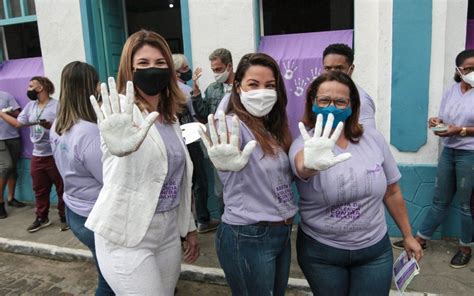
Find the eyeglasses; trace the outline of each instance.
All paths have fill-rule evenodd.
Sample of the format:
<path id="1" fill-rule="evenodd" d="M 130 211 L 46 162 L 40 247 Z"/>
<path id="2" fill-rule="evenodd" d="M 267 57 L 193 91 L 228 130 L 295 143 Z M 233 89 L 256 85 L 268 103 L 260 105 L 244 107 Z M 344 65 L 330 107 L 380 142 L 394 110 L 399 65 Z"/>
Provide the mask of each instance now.
<path id="1" fill-rule="evenodd" d="M 325 96 L 320 96 L 316 97 L 315 101 L 318 106 L 323 108 L 331 105 L 331 102 L 338 109 L 344 109 L 348 106 L 350 102 L 350 98 L 332 98 Z"/>
<path id="2" fill-rule="evenodd" d="M 469 73 L 474 72 L 474 67 L 456 67 L 460 70 L 462 70 L 464 75 Z"/>

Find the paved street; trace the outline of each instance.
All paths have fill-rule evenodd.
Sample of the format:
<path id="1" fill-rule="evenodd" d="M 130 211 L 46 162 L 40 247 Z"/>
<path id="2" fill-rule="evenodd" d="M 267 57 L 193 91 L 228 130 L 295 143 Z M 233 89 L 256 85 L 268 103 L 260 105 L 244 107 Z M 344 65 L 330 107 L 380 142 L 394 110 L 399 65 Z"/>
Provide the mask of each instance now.
<path id="1" fill-rule="evenodd" d="M 10 296 L 25 295 L 46 295 L 50 296 L 59 295 L 63 296 L 76 295 L 93 295 L 95 291 L 96 279 L 95 269 L 92 263 L 75 261 L 71 262 L 66 262 L 46 259 L 34 256 L 21 255 L 10 253 L 0 252 L 0 295 Z M 187 281 L 180 281 L 178 284 L 178 291 L 177 296 L 199 295 L 214 296 L 220 296 L 231 295 L 228 287 L 197 282 Z M 290 292 L 286 295 L 293 296 L 306 295 L 304 294 Z"/>

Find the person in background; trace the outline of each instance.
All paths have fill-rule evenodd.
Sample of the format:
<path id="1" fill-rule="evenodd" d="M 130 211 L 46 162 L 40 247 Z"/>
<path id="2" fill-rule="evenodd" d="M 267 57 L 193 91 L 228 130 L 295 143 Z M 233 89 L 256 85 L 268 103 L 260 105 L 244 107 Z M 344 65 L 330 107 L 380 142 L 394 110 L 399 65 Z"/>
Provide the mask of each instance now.
<path id="1" fill-rule="evenodd" d="M 97 94 L 99 82 L 98 74 L 94 68 L 86 63 L 76 61 L 70 63 L 63 68 L 61 78 L 61 87 L 58 113 L 50 132 L 50 137 L 54 159 L 64 183 L 64 193 L 63 197 L 66 207 L 65 211 L 68 225 L 73 233 L 91 252 L 95 261 L 98 274 L 98 284 L 95 295 L 100 296 L 115 295 L 103 277 L 97 263 L 94 239 L 94 233 L 83 225 L 93 207 L 102 187 L 102 153 L 100 149 L 100 134 L 97 125 L 97 117 L 89 99 L 90 94 Z"/>
<path id="2" fill-rule="evenodd" d="M 218 171 L 224 188 L 225 211 L 215 237 L 216 252 L 233 295 L 284 295 L 288 283 L 291 255 L 291 234 L 293 218 L 297 211 L 291 188 L 293 176 L 287 154 L 291 141 L 286 112 L 287 98 L 284 83 L 278 65 L 274 59 L 262 52 L 243 56 L 236 70 L 235 79 L 229 103 L 226 112 L 231 115 L 226 118 L 222 110 L 217 114 L 219 127 L 216 131 L 213 114 L 208 117 L 211 141 L 202 133 L 202 138 L 208 151 L 209 157 Z"/>
<path id="3" fill-rule="evenodd" d="M 474 184 L 474 50 L 470 49 L 459 53 L 455 60 L 455 83 L 446 90 L 443 95 L 438 116 L 429 118 L 428 123 L 429 127 L 434 129 L 435 135 L 441 137 L 443 148 L 438 161 L 435 191 L 432 204 L 419 229 L 416 236 L 417 241 L 426 249 L 426 241 L 431 239 L 433 234 L 446 218 L 453 200 L 459 199 L 461 214 L 459 248 L 449 264 L 454 268 L 462 268 L 467 266 L 472 255 L 474 229 L 471 211 L 471 197 Z M 403 241 L 393 243 L 395 248 L 400 248 L 404 246 Z"/>
<path id="4" fill-rule="evenodd" d="M 197 82 L 202 74 L 202 69 L 198 67 L 195 71 L 192 77 L 193 83 L 193 88 L 191 97 L 196 116 L 202 122 L 206 123 L 207 117 L 211 114 L 215 114 L 221 102 L 225 96 L 229 96 L 231 92 L 234 79 L 233 62 L 231 52 L 224 48 L 220 48 L 213 51 L 209 56 L 209 60 L 211 65 L 211 69 L 214 75 L 215 81 L 210 84 L 206 89 L 204 93 L 204 98 Z M 214 187 L 214 193 L 217 199 L 220 214 L 223 214 L 223 188 L 218 175 L 217 170 L 213 167 Z M 225 106 L 221 106 L 221 110 L 226 110 Z"/>
<path id="5" fill-rule="evenodd" d="M 352 49 L 345 44 L 332 44 L 325 48 L 323 55 L 323 69 L 322 73 L 326 73 L 330 71 L 339 71 L 351 76 L 355 69 L 354 60 L 354 53 Z M 376 127 L 375 118 L 375 112 L 376 110 L 374 102 L 368 93 L 358 85 L 356 84 L 360 99 L 361 104 L 360 109 L 359 122 L 365 127 Z"/>
<path id="6" fill-rule="evenodd" d="M 30 79 L 27 92 L 27 96 L 31 100 L 20 113 L 16 119 L 4 112 L 0 112 L 0 117 L 14 127 L 21 128 L 26 126 L 30 126 L 30 139 L 33 144 L 33 149 L 31 161 L 31 174 L 36 204 L 36 217 L 32 224 L 27 228 L 27 232 L 35 232 L 52 224 L 48 218 L 50 203 L 50 194 L 53 183 L 55 185 L 58 199 L 58 211 L 60 219 L 60 230 L 65 231 L 69 229 L 65 217 L 63 196 L 63 182 L 54 161 L 52 150 L 49 138 L 49 133 L 52 123 L 56 117 L 58 102 L 50 96 L 54 93 L 54 85 L 47 77 L 35 76 Z"/>
<path id="7" fill-rule="evenodd" d="M 208 208 L 208 183 L 204 161 L 204 155 L 201 147 L 201 143 L 198 141 L 187 145 L 187 148 L 193 163 L 193 188 L 197 222 L 197 230 L 199 233 L 203 233 L 215 230 L 221 221 L 219 220 L 211 218 Z M 194 109 L 192 105 L 191 96 L 192 88 L 184 83 L 191 80 L 192 76 L 192 71 L 189 66 L 187 59 L 183 54 L 173 54 L 173 60 L 179 87 L 186 97 L 186 105 L 181 113 L 178 117 L 181 124 L 196 122 Z"/>
<path id="8" fill-rule="evenodd" d="M 20 136 L 17 129 L 16 129 L 3 120 L 0 120 L 0 219 L 7 218 L 3 194 L 8 184 L 8 205 L 12 207 L 16 207 L 20 208 L 25 206 L 25 204 L 15 199 L 15 188 L 18 175 L 17 172 L 17 163 L 19 159 L 21 151 L 21 145 Z M 0 110 L 15 118 L 19 115 L 21 109 L 13 96 L 6 92 L 0 90 Z"/>
<path id="9" fill-rule="evenodd" d="M 97 258 L 102 274 L 117 295 L 173 295 L 180 273 L 181 261 L 183 257 L 180 237 L 184 239 L 184 261 L 191 264 L 200 256 L 196 228 L 191 209 L 192 163 L 182 138 L 181 130 L 176 116 L 186 99 L 178 86 L 170 49 L 164 38 L 153 31 L 141 30 L 129 36 L 123 48 L 116 84 L 113 78 L 109 78 L 109 92 L 105 84 L 100 85 L 103 103 L 100 108 L 94 96 L 90 100 L 95 109 L 102 141 L 103 161 L 103 187 L 85 225 L 94 232 Z"/>
<path id="10" fill-rule="evenodd" d="M 296 185 L 300 194 L 299 208 L 301 216 L 297 237 L 297 252 L 298 262 L 309 284 L 314 295 L 389 295 L 392 278 L 393 256 L 385 218 L 385 207 L 387 208 L 404 237 L 405 249 L 410 257 L 414 256 L 419 261 L 422 256 L 422 248 L 412 235 L 405 204 L 398 182 L 401 176 L 396 163 L 384 138 L 375 128 L 363 129 L 358 119 L 361 104 L 356 86 L 348 75 L 340 71 L 332 71 L 321 75 L 310 84 L 307 92 L 303 122 L 299 126 L 302 135 L 291 144 L 289 156 L 293 171 L 297 177 Z M 314 127 L 313 136 L 306 130 Z"/>

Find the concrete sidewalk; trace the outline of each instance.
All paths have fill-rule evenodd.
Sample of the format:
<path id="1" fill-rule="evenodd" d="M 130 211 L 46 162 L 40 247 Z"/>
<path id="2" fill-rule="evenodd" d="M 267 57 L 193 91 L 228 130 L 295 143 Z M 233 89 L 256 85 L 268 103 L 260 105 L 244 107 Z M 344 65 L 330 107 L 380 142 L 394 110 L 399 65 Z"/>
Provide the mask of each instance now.
<path id="1" fill-rule="evenodd" d="M 0 220 L 0 250 L 23 254 L 34 255 L 66 261 L 77 260 L 91 260 L 90 252 L 74 236 L 71 231 L 59 232 L 59 218 L 54 208 L 49 215 L 52 225 L 35 233 L 29 233 L 25 230 L 33 221 L 35 217 L 33 205 L 29 204 L 26 208 L 7 208 L 9 218 Z M 456 240 L 443 240 L 430 242 L 424 258 L 420 264 L 421 272 L 409 286 L 407 295 L 428 295 L 432 294 L 455 295 L 474 295 L 474 262 L 465 268 L 457 270 L 449 267 L 449 262 L 456 251 Z M 191 265 L 183 264 L 181 277 L 186 280 L 201 281 L 217 284 L 226 284 L 223 272 L 220 268 L 214 248 L 214 233 L 199 235 L 201 247 L 201 256 L 195 264 Z M 296 253 L 294 247 L 296 233 L 293 233 L 293 253 L 290 274 L 289 289 L 292 295 L 311 295 L 306 281 L 296 261 Z M 394 256 L 398 256 L 399 252 L 394 249 Z M 392 291 L 391 295 L 398 295 L 396 291 Z"/>

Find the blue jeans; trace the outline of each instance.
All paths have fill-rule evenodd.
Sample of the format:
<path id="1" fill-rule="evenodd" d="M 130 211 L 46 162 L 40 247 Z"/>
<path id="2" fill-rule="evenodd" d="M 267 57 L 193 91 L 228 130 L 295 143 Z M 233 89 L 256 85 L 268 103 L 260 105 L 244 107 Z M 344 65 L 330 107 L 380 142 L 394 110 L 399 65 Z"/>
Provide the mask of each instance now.
<path id="1" fill-rule="evenodd" d="M 393 254 L 388 234 L 379 242 L 372 246 L 357 250 L 346 250 L 332 247 L 318 242 L 307 235 L 299 227 L 297 237 L 297 256 L 298 262 L 309 284 L 314 295 L 322 296 L 327 295 L 335 296 L 350 295 L 378 296 L 389 295 L 392 277 Z"/>
<path id="2" fill-rule="evenodd" d="M 471 198 L 474 182 L 474 151 L 455 149 L 445 147 L 440 155 L 439 159 L 435 184 L 435 192 L 432 205 L 429 212 L 425 217 L 417 235 L 425 240 L 429 240 L 439 225 L 442 224 L 448 213 L 450 205 L 455 197 L 459 199 L 461 211 L 461 231 L 460 244 L 463 246 L 472 246 L 473 222 L 471 212 Z"/>
<path id="3" fill-rule="evenodd" d="M 251 225 L 237 226 L 221 223 L 216 233 L 216 250 L 220 264 L 224 271 L 228 283 L 232 291 L 233 295 L 243 296 L 256 295 L 261 296 L 274 295 L 277 296 L 284 296 L 288 281 L 291 256 L 291 245 L 290 241 L 291 231 L 291 226 L 269 226 Z"/>
<path id="4" fill-rule="evenodd" d="M 69 226 L 74 235 L 85 245 L 89 248 L 92 253 L 97 270 L 98 274 L 98 286 L 95 295 L 98 296 L 102 296 L 115 295 L 113 291 L 102 276 L 101 272 L 97 263 L 96 253 L 95 250 L 94 233 L 90 230 L 84 226 L 87 218 L 82 216 L 75 213 L 66 206 L 66 219 Z"/>

